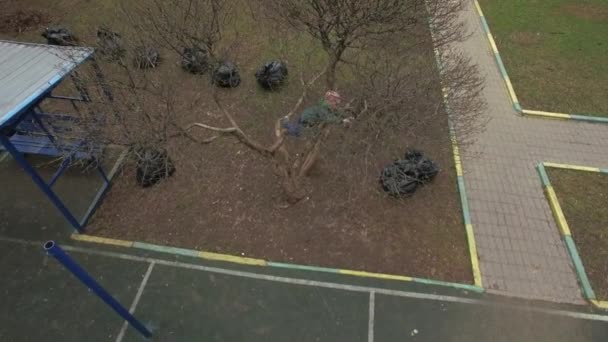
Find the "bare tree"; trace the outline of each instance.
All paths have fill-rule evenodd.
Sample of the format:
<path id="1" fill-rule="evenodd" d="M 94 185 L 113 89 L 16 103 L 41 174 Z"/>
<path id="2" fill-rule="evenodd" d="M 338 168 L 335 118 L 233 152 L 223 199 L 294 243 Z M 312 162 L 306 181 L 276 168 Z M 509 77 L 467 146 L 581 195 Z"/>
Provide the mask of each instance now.
<path id="1" fill-rule="evenodd" d="M 209 53 L 213 53 L 217 44 L 222 38 L 223 29 L 229 18 L 228 2 L 223 0 L 147 0 L 138 2 L 134 11 L 122 10 L 131 21 L 136 32 L 159 45 L 171 48 L 180 54 L 184 47 L 194 47 L 205 48 Z"/>
<path id="2" fill-rule="evenodd" d="M 441 0 L 259 0 L 267 10 L 268 15 L 275 19 L 283 22 L 295 29 L 308 32 L 312 37 L 320 42 L 328 57 L 328 70 L 326 78 L 326 87 L 333 90 L 336 86 L 336 70 L 340 63 L 345 62 L 345 53 L 352 49 L 364 49 L 367 43 L 373 39 L 380 39 L 388 34 L 404 33 L 413 33 L 412 28 L 421 21 L 428 20 L 442 32 L 441 37 L 436 41 L 436 45 L 442 45 L 455 39 L 459 39 L 463 36 L 462 24 L 457 21 L 457 15 L 462 8 L 464 0 L 453 0 L 449 1 Z M 408 37 L 409 44 L 417 44 L 416 37 Z"/>
<path id="3" fill-rule="evenodd" d="M 177 101 L 175 95 L 180 89 L 179 77 L 173 79 L 136 70 L 125 58 L 117 62 L 118 76 L 108 82 L 114 97 L 101 102 L 99 110 L 113 114 L 112 129 L 103 135 L 103 139 L 128 146 L 135 150 L 145 147 L 164 152 L 172 138 L 183 137 L 204 144 L 210 143 L 222 136 L 229 135 L 267 159 L 273 164 L 288 202 L 294 204 L 306 196 L 302 183 L 319 158 L 325 142 L 337 124 L 367 126 L 378 141 L 390 129 L 399 129 L 413 134 L 433 120 L 446 120 L 439 83 L 447 90 L 451 98 L 451 109 L 463 130 L 472 130 L 482 104 L 478 96 L 482 85 L 476 69 L 465 58 L 456 56 L 441 64 L 439 69 L 434 65 L 433 45 L 428 24 L 434 28 L 434 43 L 439 57 L 454 42 L 466 36 L 457 17 L 463 1 L 417 0 L 390 1 L 386 0 L 302 0 L 261 0 L 268 6 L 263 9 L 274 13 L 293 28 L 303 29 L 320 42 L 330 59 L 325 69 L 307 80 L 301 75 L 302 93 L 289 112 L 278 116 L 271 130 L 272 142 L 266 145 L 244 130 L 219 93 L 214 89 L 212 101 L 203 104 L 198 96 L 187 101 Z M 159 44 L 180 55 L 184 47 L 204 45 L 210 53 L 217 46 L 225 23 L 225 2 L 218 0 L 147 0 L 153 7 L 140 9 L 131 14 L 137 45 L 143 40 Z M 335 89 L 337 78 L 336 70 L 340 62 L 352 67 L 359 84 L 346 90 L 352 100 L 342 108 L 337 120 L 322 120 L 298 139 L 291 139 L 290 123 L 300 123 L 301 108 L 307 101 L 310 90 L 321 76 L 326 76 L 326 90 Z M 226 126 L 193 118 L 184 123 L 184 114 L 209 112 L 217 109 Z M 195 128 L 211 132 L 203 141 L 189 133 Z M 203 16 L 196 22 L 192 7 L 208 9 Z M 345 56 L 350 49 L 359 49 L 357 56 Z"/>

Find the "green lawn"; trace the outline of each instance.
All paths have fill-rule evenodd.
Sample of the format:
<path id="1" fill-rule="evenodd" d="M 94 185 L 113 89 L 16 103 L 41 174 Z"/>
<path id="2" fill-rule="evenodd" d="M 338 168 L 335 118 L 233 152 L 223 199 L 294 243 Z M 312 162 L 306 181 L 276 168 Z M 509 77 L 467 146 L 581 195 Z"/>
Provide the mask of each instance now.
<path id="1" fill-rule="evenodd" d="M 551 168 L 547 168 L 547 172 L 555 191 L 569 226 L 574 240 L 595 294 L 601 300 L 608 300 L 608 209 L 608 174 Z"/>
<path id="2" fill-rule="evenodd" d="M 566 113 L 608 116 L 608 0 L 479 0 L 496 41 L 517 94 L 525 109 L 539 110 Z"/>

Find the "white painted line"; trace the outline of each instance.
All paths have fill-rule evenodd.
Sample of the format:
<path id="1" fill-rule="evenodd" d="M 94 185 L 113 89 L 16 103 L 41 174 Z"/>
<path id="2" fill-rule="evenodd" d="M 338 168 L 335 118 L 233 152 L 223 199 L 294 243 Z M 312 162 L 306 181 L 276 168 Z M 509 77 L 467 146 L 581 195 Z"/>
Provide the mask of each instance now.
<path id="1" fill-rule="evenodd" d="M 373 342 L 374 340 L 374 331 L 375 309 L 375 292 L 371 290 L 369 297 L 369 311 L 368 332 L 368 342 Z"/>
<path id="2" fill-rule="evenodd" d="M 135 311 L 143 293 L 145 287 L 149 279 L 153 269 L 155 265 L 155 262 L 151 262 L 145 274 L 138 290 L 129 310 L 129 313 L 134 314 Z M 116 339 L 116 342 L 121 342 L 125 334 L 128 327 L 128 322 L 124 321 L 122 326 Z"/>
<path id="3" fill-rule="evenodd" d="M 240 271 L 187 263 L 171 261 L 160 259 L 136 256 L 127 254 L 94 250 L 66 245 L 60 245 L 64 250 L 77 252 L 85 254 L 111 257 L 126 260 L 142 262 L 153 263 L 161 265 L 227 275 L 296 285 L 309 286 L 356 292 L 368 293 L 373 292 L 384 295 L 447 302 L 478 305 L 554 315 L 578 319 L 608 322 L 608 315 L 593 314 L 562 310 L 527 307 L 518 306 L 514 304 L 500 303 L 483 299 L 475 299 L 452 296 L 422 293 L 363 286 L 351 285 L 294 278 L 284 277 Z M 29 241 L 18 239 L 0 237 L 0 241 L 8 241 L 28 245 L 42 246 L 42 242 Z"/>
<path id="4" fill-rule="evenodd" d="M 2 162 L 7 158 L 8 154 L 8 152 L 0 152 L 0 162 Z"/>

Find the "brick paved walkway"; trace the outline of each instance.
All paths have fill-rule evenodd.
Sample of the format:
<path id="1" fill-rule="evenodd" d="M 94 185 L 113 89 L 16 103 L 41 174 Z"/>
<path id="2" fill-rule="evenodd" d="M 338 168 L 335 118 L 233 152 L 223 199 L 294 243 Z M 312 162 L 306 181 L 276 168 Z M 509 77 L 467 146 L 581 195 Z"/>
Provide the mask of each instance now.
<path id="1" fill-rule="evenodd" d="M 560 236 L 534 166 L 542 161 L 593 166 L 608 168 L 608 125 L 530 118 L 522 117 L 513 110 L 507 90 L 493 57 L 487 39 L 482 30 L 479 18 L 472 2 L 463 16 L 473 34 L 461 47 L 479 66 L 486 79 L 484 95 L 488 104 L 487 115 L 490 119 L 487 130 L 478 136 L 478 141 L 463 153 L 464 172 L 479 255 L 483 284 L 486 289 L 511 296 L 563 302 L 578 303 L 583 301 L 571 262 Z"/>

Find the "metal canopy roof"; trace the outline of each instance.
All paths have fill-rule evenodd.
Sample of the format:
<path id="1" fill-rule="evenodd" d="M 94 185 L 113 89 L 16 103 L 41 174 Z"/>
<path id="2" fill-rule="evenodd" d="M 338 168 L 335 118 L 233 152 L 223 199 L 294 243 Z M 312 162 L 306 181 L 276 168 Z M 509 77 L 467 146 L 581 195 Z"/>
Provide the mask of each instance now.
<path id="1" fill-rule="evenodd" d="M 64 76 L 89 57 L 93 52 L 93 48 L 73 47 L 63 47 L 40 44 L 35 44 L 0 40 L 0 127 L 41 97 L 49 90 L 53 88 Z"/>

